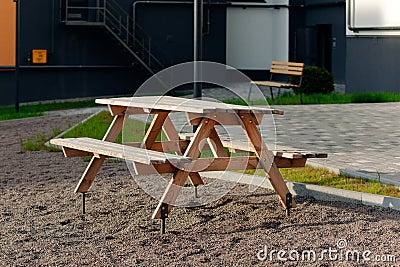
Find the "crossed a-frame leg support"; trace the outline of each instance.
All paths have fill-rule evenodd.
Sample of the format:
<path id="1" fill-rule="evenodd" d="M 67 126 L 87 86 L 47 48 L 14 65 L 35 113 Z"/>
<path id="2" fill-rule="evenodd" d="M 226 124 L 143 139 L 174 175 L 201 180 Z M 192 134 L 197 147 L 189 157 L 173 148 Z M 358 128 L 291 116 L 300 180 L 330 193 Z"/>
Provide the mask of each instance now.
<path id="1" fill-rule="evenodd" d="M 142 146 L 147 149 L 151 149 L 159 133 L 163 130 L 169 141 L 174 141 L 179 142 L 179 135 L 169 116 L 169 111 L 155 111 L 155 116 L 152 122 L 147 131 L 143 141 Z M 153 167 L 146 165 L 138 163 L 134 163 L 135 170 L 138 174 L 143 173 L 154 173 Z M 202 185 L 205 184 L 198 173 L 189 173 L 189 177 L 196 190 L 198 185 Z M 182 151 L 179 150 L 175 151 L 177 155 L 183 155 Z"/>
<path id="2" fill-rule="evenodd" d="M 189 171 L 180 169 L 177 169 L 173 176 L 162 197 L 156 209 L 153 214 L 152 219 L 161 219 L 162 226 L 161 232 L 165 234 L 165 220 L 169 213 L 172 208 L 171 204 L 175 203 L 176 200 L 189 174 Z M 200 151 L 199 145 L 202 139 L 209 137 L 214 128 L 215 121 L 208 118 L 203 118 L 200 123 L 194 136 L 192 141 L 189 145 L 184 154 L 184 156 L 189 157 L 193 159 L 197 159 L 199 155 Z"/>
<path id="3" fill-rule="evenodd" d="M 163 125 L 162 128 L 169 141 L 176 141 L 178 142 L 180 140 L 179 135 L 170 117 L 166 117 Z M 197 187 L 200 185 L 204 185 L 204 183 L 201 177 L 198 173 L 189 173 L 189 177 L 194 187 L 194 194 L 196 198 L 198 197 L 197 192 Z M 175 152 L 178 155 L 183 155 L 182 151 L 179 150 Z M 187 150 L 185 148 L 183 152 Z"/>
<path id="4" fill-rule="evenodd" d="M 91 186 L 97 173 L 104 162 L 106 156 L 97 157 L 93 156 L 81 178 L 75 190 L 75 193 L 82 193 L 82 213 L 85 214 L 85 195 Z M 115 115 L 114 118 L 102 140 L 105 141 L 114 142 L 118 136 L 122 129 L 124 121 L 124 115 Z"/>
<path id="5" fill-rule="evenodd" d="M 274 161 L 274 156 L 272 152 L 268 150 L 267 146 L 262 139 L 261 135 L 257 127 L 256 121 L 257 119 L 255 115 L 251 113 L 245 113 L 243 114 L 239 114 L 246 134 L 251 144 L 254 148 L 256 155 L 259 159 L 259 163 L 265 171 L 276 193 L 277 193 L 282 204 L 286 209 L 287 215 L 291 214 L 290 213 L 290 208 L 295 207 L 296 205 L 283 179 L 281 174 L 278 169 Z"/>

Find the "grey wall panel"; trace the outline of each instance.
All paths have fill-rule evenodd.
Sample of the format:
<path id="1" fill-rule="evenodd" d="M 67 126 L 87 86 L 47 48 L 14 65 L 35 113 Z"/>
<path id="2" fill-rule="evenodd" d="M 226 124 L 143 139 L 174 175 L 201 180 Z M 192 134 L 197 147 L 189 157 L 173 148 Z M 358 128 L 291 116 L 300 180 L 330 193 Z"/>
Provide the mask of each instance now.
<path id="1" fill-rule="evenodd" d="M 308 61 L 307 64 L 317 64 L 318 47 L 317 28 L 325 25 L 331 27 L 330 52 L 330 68 L 334 76 L 336 83 L 344 84 L 346 80 L 345 70 L 346 54 L 345 16 L 345 5 L 343 1 L 336 1 L 328 0 L 324 1 L 320 0 L 294 1 L 290 2 L 291 6 L 290 13 L 290 47 L 289 54 L 291 60 L 300 61 Z"/>
<path id="2" fill-rule="evenodd" d="M 348 93 L 367 92 L 365 91 L 374 92 L 390 91 L 393 92 L 400 92 L 400 38 L 396 37 L 349 37 L 347 40 L 347 53 L 346 68 L 347 72 L 346 79 L 346 92 Z"/>
<path id="3" fill-rule="evenodd" d="M 336 83 L 345 83 L 345 68 L 344 70 L 345 62 L 346 51 L 345 18 L 345 9 L 343 5 L 338 7 L 320 8 L 311 8 L 307 10 L 306 23 L 307 26 L 315 25 L 320 24 L 332 24 L 332 43 L 331 60 L 332 64 L 331 66 L 331 70 L 334 76 Z"/>
<path id="4" fill-rule="evenodd" d="M 153 4 L 141 3 L 136 6 L 136 20 L 152 38 L 152 42 L 154 42 L 172 62 L 171 64 L 181 63 L 193 60 L 193 4 Z M 220 7 L 213 5 L 209 7 L 205 4 L 204 15 L 203 59 L 216 62 L 225 63 L 226 45 L 226 8 L 222 6 Z M 208 14 L 210 15 L 210 23 L 208 28 Z"/>
<path id="5" fill-rule="evenodd" d="M 109 95 L 133 94 L 143 80 L 129 78 L 135 75 L 133 69 L 109 69 L 105 68 L 99 69 L 77 69 L 51 69 L 43 70 L 39 69 L 21 70 L 21 83 L 20 102 L 26 102 L 44 100 L 62 99 L 76 97 L 104 96 Z"/>

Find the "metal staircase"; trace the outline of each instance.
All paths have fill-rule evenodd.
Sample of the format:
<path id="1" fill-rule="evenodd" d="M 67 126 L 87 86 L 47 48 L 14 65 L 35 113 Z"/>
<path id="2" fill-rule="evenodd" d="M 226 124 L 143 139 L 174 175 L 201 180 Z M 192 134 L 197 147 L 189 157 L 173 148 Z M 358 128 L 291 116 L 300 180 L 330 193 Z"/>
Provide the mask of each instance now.
<path id="1" fill-rule="evenodd" d="M 118 3 L 113 0 L 61 0 L 61 5 L 62 9 L 61 20 L 65 25 L 84 26 L 102 26 L 150 73 L 154 74 L 169 65 L 167 57 L 163 55 L 161 49 L 157 49 L 156 45 L 152 43 L 151 37 L 146 33 Z"/>

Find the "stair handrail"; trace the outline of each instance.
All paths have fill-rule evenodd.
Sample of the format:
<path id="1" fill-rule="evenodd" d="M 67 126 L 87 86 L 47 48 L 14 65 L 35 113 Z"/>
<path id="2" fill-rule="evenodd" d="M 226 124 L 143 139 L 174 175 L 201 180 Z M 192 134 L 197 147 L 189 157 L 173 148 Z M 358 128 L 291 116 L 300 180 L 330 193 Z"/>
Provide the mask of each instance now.
<path id="1" fill-rule="evenodd" d="M 108 30 L 113 32 L 114 36 L 128 48 L 134 54 L 140 53 L 142 60 L 147 61 L 146 65 L 156 67 L 156 72 L 164 68 L 168 65 L 172 63 L 161 49 L 155 45 L 151 38 L 138 23 L 134 23 L 133 19 L 116 1 L 110 0 L 98 0 L 95 7 L 79 6 L 69 6 L 69 0 L 65 0 L 65 16 L 64 21 L 68 23 L 68 14 L 69 10 L 96 10 L 96 16 L 94 20 L 90 21 L 89 15 L 87 21 L 88 22 L 94 22 L 103 24 Z M 156 51 L 157 57 L 154 55 Z M 160 59 L 161 56 L 164 59 Z M 61 4 L 63 0 L 60 1 Z"/>
<path id="2" fill-rule="evenodd" d="M 133 22 L 133 18 L 116 2 L 112 0 L 104 0 L 104 9 L 106 13 L 105 23 L 109 22 L 111 25 L 106 26 L 114 26 L 114 30 L 118 29 L 119 36 L 125 36 L 125 41 L 129 46 L 130 42 L 137 48 L 139 47 L 143 56 L 147 61 L 148 65 L 153 65 L 155 62 L 159 69 L 165 68 L 166 64 L 171 63 L 167 58 L 165 54 L 152 42 L 152 38 L 144 30 L 139 24 Z M 163 55 L 164 60 L 159 59 L 160 55 Z M 157 57 L 153 54 L 155 49 L 157 53 Z M 110 15 L 114 21 L 108 19 Z"/>

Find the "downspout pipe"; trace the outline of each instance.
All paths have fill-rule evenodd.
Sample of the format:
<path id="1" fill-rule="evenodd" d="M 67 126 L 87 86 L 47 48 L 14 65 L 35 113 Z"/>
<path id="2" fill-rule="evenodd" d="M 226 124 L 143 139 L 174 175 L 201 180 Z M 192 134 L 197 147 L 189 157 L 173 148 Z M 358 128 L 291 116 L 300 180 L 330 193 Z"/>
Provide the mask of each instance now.
<path id="1" fill-rule="evenodd" d="M 202 97 L 202 83 L 198 81 L 202 81 L 202 69 L 201 64 L 197 63 L 202 60 L 202 45 L 203 23 L 203 0 L 195 0 L 193 5 L 194 9 L 194 19 L 193 26 L 194 26 L 193 30 L 194 34 L 193 45 L 193 55 L 194 67 L 193 71 L 194 75 L 193 77 L 194 87 L 193 98 L 198 99 Z"/>

